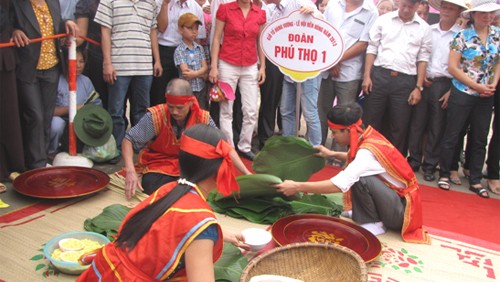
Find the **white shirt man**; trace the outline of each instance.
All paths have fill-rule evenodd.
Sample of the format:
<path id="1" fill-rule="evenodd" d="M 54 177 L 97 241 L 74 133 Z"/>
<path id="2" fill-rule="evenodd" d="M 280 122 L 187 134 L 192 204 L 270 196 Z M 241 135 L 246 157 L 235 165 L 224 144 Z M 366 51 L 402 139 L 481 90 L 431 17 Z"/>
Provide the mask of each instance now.
<path id="1" fill-rule="evenodd" d="M 371 0 L 331 0 L 326 7 L 324 14 L 325 20 L 329 22 L 339 31 L 343 38 L 345 53 L 338 64 L 322 74 L 322 79 L 318 101 L 318 107 L 322 130 L 322 144 L 324 144 L 327 136 L 328 128 L 326 116 L 333 104 L 336 97 L 339 104 L 349 104 L 355 102 L 357 97 L 361 90 L 361 86 L 365 53 L 369 39 L 369 32 L 378 15 L 377 9 Z"/>
<path id="2" fill-rule="evenodd" d="M 412 107 L 420 101 L 427 65 L 432 49 L 432 37 L 429 25 L 415 13 L 421 0 L 401 0 L 397 11 L 387 13 L 376 20 L 369 34 L 370 38 L 365 61 L 364 79 L 362 84 L 366 97 L 364 107 L 363 121 L 372 126 L 386 136 L 393 145 L 405 156 L 407 149 L 407 139 Z M 384 129 L 383 124 L 389 124 L 384 120 L 389 120 L 390 127 Z"/>

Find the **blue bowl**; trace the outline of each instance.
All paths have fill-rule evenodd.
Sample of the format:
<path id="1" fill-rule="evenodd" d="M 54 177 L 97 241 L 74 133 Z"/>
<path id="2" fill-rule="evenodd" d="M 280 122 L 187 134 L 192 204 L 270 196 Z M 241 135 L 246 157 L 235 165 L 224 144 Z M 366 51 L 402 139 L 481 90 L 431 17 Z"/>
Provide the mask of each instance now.
<path id="1" fill-rule="evenodd" d="M 59 248 L 58 244 L 60 240 L 68 238 L 73 238 L 81 240 L 83 239 L 87 239 L 95 241 L 102 245 L 104 245 L 110 242 L 108 238 L 98 233 L 92 232 L 80 231 L 65 233 L 51 239 L 45 246 L 43 251 L 45 256 L 49 259 L 53 266 L 62 272 L 67 274 L 71 274 L 76 275 L 80 274 L 87 269 L 91 265 L 82 265 L 77 262 L 67 262 L 54 259 L 52 256 L 53 251 Z"/>

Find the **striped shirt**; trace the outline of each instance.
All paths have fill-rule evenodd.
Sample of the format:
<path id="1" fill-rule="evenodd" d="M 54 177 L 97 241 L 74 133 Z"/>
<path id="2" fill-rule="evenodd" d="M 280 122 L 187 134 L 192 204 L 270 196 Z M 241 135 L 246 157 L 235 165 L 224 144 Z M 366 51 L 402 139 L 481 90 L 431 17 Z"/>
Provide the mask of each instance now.
<path id="1" fill-rule="evenodd" d="M 94 21 L 100 25 L 111 29 L 111 60 L 114 68 L 118 76 L 147 75 L 153 75 L 153 61 L 150 37 L 151 29 L 157 28 L 157 21 L 158 9 L 155 0 L 101 0 Z"/>

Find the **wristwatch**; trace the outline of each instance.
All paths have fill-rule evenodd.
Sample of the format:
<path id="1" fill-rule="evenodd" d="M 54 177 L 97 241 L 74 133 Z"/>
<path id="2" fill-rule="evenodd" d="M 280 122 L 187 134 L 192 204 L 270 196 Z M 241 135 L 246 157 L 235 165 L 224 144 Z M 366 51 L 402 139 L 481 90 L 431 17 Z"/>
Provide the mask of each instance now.
<path id="1" fill-rule="evenodd" d="M 416 85 L 416 88 L 420 90 L 422 92 L 424 89 L 424 87 L 419 85 Z"/>

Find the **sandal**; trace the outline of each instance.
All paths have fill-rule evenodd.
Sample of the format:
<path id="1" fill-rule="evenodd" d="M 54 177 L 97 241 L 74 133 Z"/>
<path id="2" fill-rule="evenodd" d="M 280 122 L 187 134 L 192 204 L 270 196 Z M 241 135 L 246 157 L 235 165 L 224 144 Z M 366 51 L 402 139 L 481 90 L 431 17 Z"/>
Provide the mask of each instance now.
<path id="1" fill-rule="evenodd" d="M 492 194 L 500 195 L 500 186 L 498 186 L 494 187 L 490 186 L 490 184 L 488 180 L 487 185 L 488 190 L 490 190 L 490 192 L 494 193 Z"/>
<path id="2" fill-rule="evenodd" d="M 469 189 L 472 193 L 473 192 L 479 196 L 483 198 L 489 198 L 489 194 L 487 190 L 485 188 L 481 187 L 475 188 L 477 187 L 470 186 Z"/>
<path id="3" fill-rule="evenodd" d="M 439 178 L 438 184 L 438 188 L 443 189 L 441 190 L 446 190 L 446 191 L 450 190 L 450 184 L 448 179 L 442 178 L 440 180 Z"/>
<path id="4" fill-rule="evenodd" d="M 462 185 L 461 179 L 458 177 L 450 177 L 450 182 L 456 185 Z"/>

